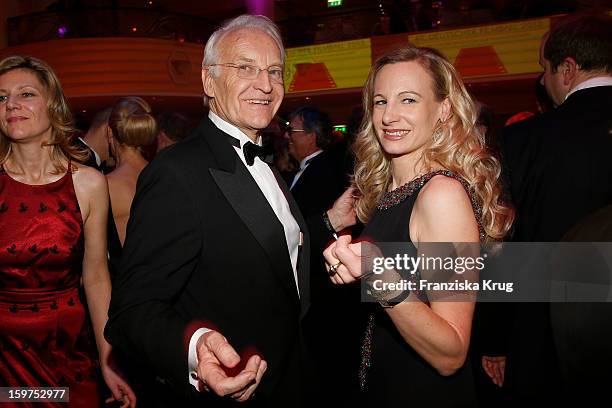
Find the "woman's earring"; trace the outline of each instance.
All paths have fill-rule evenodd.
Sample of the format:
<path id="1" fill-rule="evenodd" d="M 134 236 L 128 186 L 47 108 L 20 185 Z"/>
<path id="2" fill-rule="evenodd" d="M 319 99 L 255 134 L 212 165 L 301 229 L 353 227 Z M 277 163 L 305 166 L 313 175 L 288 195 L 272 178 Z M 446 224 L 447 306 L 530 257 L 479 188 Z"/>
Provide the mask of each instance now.
<path id="1" fill-rule="evenodd" d="M 442 130 L 441 128 L 437 128 L 433 135 L 433 142 L 435 143 L 439 142 L 443 135 Z"/>
<path id="2" fill-rule="evenodd" d="M 443 131 L 442 131 L 444 124 L 445 123 L 438 119 L 435 128 L 434 132 L 432 136 L 433 142 L 436 143 L 441 139 L 443 135 Z"/>

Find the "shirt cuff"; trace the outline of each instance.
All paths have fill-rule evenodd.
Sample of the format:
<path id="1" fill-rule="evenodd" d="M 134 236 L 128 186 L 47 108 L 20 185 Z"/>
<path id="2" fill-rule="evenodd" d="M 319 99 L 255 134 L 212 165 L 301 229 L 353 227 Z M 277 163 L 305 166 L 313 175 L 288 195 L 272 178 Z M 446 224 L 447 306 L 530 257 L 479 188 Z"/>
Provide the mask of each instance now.
<path id="1" fill-rule="evenodd" d="M 195 387 L 197 391 L 202 391 L 201 386 L 202 384 L 198 377 L 197 373 L 198 361 L 196 348 L 199 338 L 204 334 L 212 330 L 211 329 L 203 328 L 199 328 L 192 335 L 189 343 L 188 356 L 189 383 Z"/>

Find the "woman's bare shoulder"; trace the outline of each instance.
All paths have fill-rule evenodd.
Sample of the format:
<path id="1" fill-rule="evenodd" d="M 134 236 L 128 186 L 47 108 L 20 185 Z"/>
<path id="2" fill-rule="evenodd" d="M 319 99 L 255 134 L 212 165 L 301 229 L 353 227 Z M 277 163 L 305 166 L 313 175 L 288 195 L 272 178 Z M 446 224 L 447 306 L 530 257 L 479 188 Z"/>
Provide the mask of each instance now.
<path id="1" fill-rule="evenodd" d="M 478 237 L 478 229 L 470 198 L 462 183 L 454 178 L 439 175 L 432 178 L 422 189 L 415 203 L 413 217 L 416 216 L 415 224 L 426 240 L 466 242 Z"/>
<path id="2" fill-rule="evenodd" d="M 430 181 L 426 183 L 419 194 L 418 200 L 423 204 L 427 204 L 428 208 L 447 209 L 447 207 L 455 207 L 459 204 L 468 204 L 468 207 L 471 207 L 469 195 L 461 182 L 455 178 L 442 175 L 435 175 Z"/>
<path id="3" fill-rule="evenodd" d="M 91 167 L 81 164 L 72 164 L 73 168 L 72 174 L 74 183 L 76 189 L 89 195 L 107 194 L 108 191 L 106 178 L 101 172 Z"/>

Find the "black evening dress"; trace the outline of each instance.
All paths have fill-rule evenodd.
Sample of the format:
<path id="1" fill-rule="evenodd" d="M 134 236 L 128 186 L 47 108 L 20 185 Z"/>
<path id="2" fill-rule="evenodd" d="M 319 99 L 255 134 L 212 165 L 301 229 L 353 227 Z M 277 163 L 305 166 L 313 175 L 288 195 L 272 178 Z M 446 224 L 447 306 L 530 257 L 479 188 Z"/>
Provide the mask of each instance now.
<path id="1" fill-rule="evenodd" d="M 442 376 L 403 339 L 390 318 L 381 306 L 374 304 L 372 313 L 370 314 L 362 351 L 362 364 L 360 372 L 360 380 L 365 390 L 368 402 L 366 406 L 379 407 L 406 407 L 423 406 L 440 408 L 447 407 L 475 407 L 475 399 L 471 368 L 468 359 L 463 367 L 451 376 Z M 414 204 L 421 188 L 432 178 L 437 175 L 452 177 L 460 181 L 469 193 L 469 188 L 464 180 L 449 171 L 439 170 L 419 177 L 385 195 L 363 232 L 361 237 L 373 242 L 395 242 L 410 243 L 409 223 Z M 480 213 L 475 206 L 475 211 L 478 219 Z"/>

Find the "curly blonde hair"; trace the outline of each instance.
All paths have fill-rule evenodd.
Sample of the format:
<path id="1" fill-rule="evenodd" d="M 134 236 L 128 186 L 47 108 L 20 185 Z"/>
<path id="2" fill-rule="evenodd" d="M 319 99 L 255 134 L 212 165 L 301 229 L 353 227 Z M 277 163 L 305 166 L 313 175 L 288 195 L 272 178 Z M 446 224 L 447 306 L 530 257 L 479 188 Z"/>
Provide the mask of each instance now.
<path id="1" fill-rule="evenodd" d="M 52 129 L 51 139 L 43 144 L 43 146 L 52 146 L 51 157 L 56 173 L 64 173 L 67 169 L 63 162 L 66 158 L 83 162 L 89 157 L 89 152 L 73 145 L 73 139 L 78 133 L 74 126 L 73 116 L 59 80 L 52 68 L 43 61 L 34 57 L 15 55 L 4 58 L 0 63 L 0 76 L 14 70 L 22 69 L 32 72 L 43 85 L 47 102 L 47 111 Z M 6 135 L 0 133 L 0 169 L 8 159 L 12 151 L 11 142 Z"/>
<path id="2" fill-rule="evenodd" d="M 363 91 L 364 117 L 354 145 L 356 160 L 354 183 L 357 189 L 356 212 L 359 219 L 363 222 L 368 222 L 374 213 L 377 204 L 391 184 L 391 157 L 385 153 L 377 137 L 372 124 L 374 84 L 378 74 L 385 65 L 411 61 L 417 62 L 431 75 L 434 94 L 438 103 L 448 99 L 450 106 L 450 116 L 443 122 L 438 122 L 420 160 L 424 165 L 424 171 L 432 171 L 435 164 L 451 171 L 467 181 L 478 205 L 482 206 L 482 215 L 480 221 L 489 240 L 500 240 L 509 232 L 514 218 L 514 209 L 502 200 L 502 190 L 500 181 L 501 167 L 499 162 L 486 147 L 483 134 L 477 125 L 478 111 L 453 65 L 437 50 L 423 47 L 406 47 L 391 52 L 379 58 L 371 69 Z"/>

